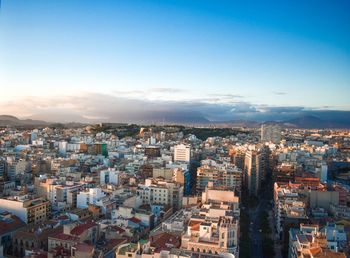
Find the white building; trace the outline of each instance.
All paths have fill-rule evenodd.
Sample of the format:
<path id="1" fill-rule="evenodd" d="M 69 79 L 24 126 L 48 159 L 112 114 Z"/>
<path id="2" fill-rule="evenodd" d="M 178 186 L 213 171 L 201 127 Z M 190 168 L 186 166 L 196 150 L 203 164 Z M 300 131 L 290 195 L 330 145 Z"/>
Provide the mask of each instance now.
<path id="1" fill-rule="evenodd" d="M 174 161 L 179 161 L 190 162 L 191 154 L 191 149 L 189 145 L 179 144 L 174 147 Z"/>
<path id="2" fill-rule="evenodd" d="M 120 171 L 118 171 L 112 168 L 107 169 L 109 170 L 104 170 L 100 171 L 100 183 L 101 185 L 110 184 L 118 185 L 119 181 L 119 179 Z"/>
<path id="3" fill-rule="evenodd" d="M 75 152 L 79 151 L 81 146 L 80 145 L 82 144 L 78 143 L 68 143 L 67 146 L 66 150 L 68 151 Z"/>
<path id="4" fill-rule="evenodd" d="M 64 156 L 65 156 L 67 151 L 67 147 L 68 143 L 65 141 L 61 141 L 58 143 L 59 155 Z"/>
<path id="5" fill-rule="evenodd" d="M 144 204 L 157 204 L 168 205 L 172 206 L 176 209 L 180 209 L 182 207 L 183 189 L 183 185 L 176 183 L 153 179 L 146 179 L 145 184 L 139 184 L 137 189 L 137 193 L 141 198 Z"/>
<path id="6" fill-rule="evenodd" d="M 79 192 L 77 196 L 77 208 L 88 208 L 89 204 L 98 205 L 100 204 L 102 199 L 106 196 L 102 191 L 100 188 L 91 188 L 87 190 Z"/>

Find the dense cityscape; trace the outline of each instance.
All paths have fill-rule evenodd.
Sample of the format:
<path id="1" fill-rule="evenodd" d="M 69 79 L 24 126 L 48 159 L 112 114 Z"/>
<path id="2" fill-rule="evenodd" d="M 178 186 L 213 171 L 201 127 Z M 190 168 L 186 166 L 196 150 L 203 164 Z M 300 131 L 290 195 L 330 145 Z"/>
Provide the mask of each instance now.
<path id="1" fill-rule="evenodd" d="M 266 1 L 202 0 L 0 0 L 0 258 L 345 258 L 350 256 L 350 0 Z"/>
<path id="2" fill-rule="evenodd" d="M 166 257 L 172 258 L 193 257 L 343 257 L 349 256 L 350 207 L 350 132 L 346 130 L 314 130 L 286 128 L 270 123 L 257 128 L 193 128 L 181 126 L 145 126 L 114 124 L 99 124 L 71 128 L 63 126 L 34 128 L 18 127 L 3 127 L 0 132 L 0 221 L 1 257 L 132 257 L 137 258 Z M 201 140 L 193 132 L 201 136 Z"/>

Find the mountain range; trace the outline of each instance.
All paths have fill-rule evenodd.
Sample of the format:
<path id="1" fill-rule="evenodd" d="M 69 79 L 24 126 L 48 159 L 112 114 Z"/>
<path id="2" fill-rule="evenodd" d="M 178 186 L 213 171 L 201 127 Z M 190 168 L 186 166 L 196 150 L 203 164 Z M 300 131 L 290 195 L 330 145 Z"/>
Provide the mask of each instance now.
<path id="1" fill-rule="evenodd" d="M 23 126 L 30 125 L 28 126 L 37 125 L 48 125 L 49 123 L 45 121 L 41 120 L 25 119 L 20 119 L 14 116 L 8 115 L 0 115 L 0 126 Z"/>
<path id="2" fill-rule="evenodd" d="M 69 116 L 65 116 L 66 120 L 62 120 L 63 116 L 40 116 L 44 118 L 39 120 L 39 116 L 28 118 L 24 119 L 20 119 L 14 116 L 8 115 L 0 115 L 0 126 L 48 126 L 55 123 L 76 124 L 80 124 L 72 121 L 80 121 L 84 124 L 87 124 L 103 122 L 120 122 L 144 124 L 168 124 L 199 125 L 236 126 L 234 127 L 258 127 L 264 122 L 270 122 L 279 123 L 282 127 L 297 128 L 350 128 L 350 119 L 344 119 L 344 117 L 336 114 L 332 116 L 325 116 L 322 112 L 321 115 L 314 115 L 304 114 L 288 119 L 276 121 L 277 120 L 268 120 L 264 121 L 258 120 L 241 120 L 243 119 L 226 121 L 211 121 L 200 115 L 171 113 L 166 114 L 159 112 L 161 113 L 152 113 L 152 115 L 138 115 L 130 116 L 121 120 L 117 118 L 108 120 L 104 119 L 98 120 L 97 118 L 91 119 L 80 117 L 75 117 L 71 121 Z M 50 121 L 45 121 L 45 118 L 50 118 Z M 58 119 L 56 121 L 51 119 Z"/>

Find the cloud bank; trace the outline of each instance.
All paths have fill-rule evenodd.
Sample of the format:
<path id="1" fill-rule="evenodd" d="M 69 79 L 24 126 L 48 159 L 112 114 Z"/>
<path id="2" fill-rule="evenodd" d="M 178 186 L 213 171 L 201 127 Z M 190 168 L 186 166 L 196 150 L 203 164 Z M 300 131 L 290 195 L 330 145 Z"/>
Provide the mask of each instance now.
<path id="1" fill-rule="evenodd" d="M 278 106 L 258 105 L 244 101 L 244 97 L 239 95 L 227 94 L 210 94 L 207 98 L 177 101 L 159 100 L 150 100 L 139 98 L 132 98 L 117 92 L 113 94 L 82 93 L 77 96 L 33 97 L 27 97 L 13 101 L 0 103 L 0 109 L 3 114 L 9 114 L 24 118 L 40 119 L 52 122 L 116 122 L 139 123 L 167 122 L 170 123 L 203 123 L 231 121 L 255 121 L 259 122 L 268 121 L 285 121 L 291 119 L 295 119 L 301 116 L 316 116 L 321 119 L 328 119 L 345 120 L 350 121 L 350 111 L 333 111 L 325 109 L 318 109 L 299 106 L 294 106 L 288 107 Z M 171 88 L 154 88 L 153 90 L 159 92 L 167 91 L 171 92 Z"/>

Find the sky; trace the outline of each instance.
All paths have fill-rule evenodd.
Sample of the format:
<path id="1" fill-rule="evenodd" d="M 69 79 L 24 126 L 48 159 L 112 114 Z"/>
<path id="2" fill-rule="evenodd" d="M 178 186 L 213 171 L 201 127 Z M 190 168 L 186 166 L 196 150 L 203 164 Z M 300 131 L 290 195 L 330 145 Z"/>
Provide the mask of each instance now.
<path id="1" fill-rule="evenodd" d="M 73 113 L 80 117 L 102 119 L 119 119 L 109 113 L 116 109 L 128 112 L 132 109 L 146 107 L 148 111 L 194 110 L 209 119 L 230 119 L 268 112 L 272 109 L 287 112 L 298 110 L 337 110 L 350 111 L 350 1 L 269 1 L 143 0 L 98 0 L 2 0 L 0 14 L 0 113 L 12 114 L 21 117 L 42 117 L 46 114 L 58 114 Z M 114 105 L 116 101 L 125 105 Z M 224 108 L 224 112 L 220 114 L 220 108 Z"/>

